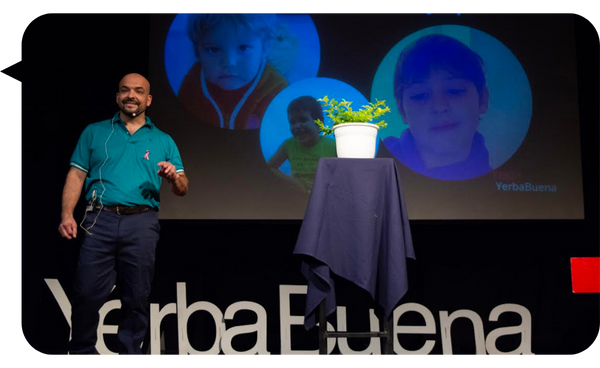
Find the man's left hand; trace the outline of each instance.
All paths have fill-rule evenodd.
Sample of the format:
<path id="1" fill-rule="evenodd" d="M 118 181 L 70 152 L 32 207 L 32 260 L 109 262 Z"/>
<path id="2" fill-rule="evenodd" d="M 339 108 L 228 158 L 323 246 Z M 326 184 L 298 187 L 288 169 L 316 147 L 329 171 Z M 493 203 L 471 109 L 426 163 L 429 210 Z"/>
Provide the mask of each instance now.
<path id="1" fill-rule="evenodd" d="M 178 174 L 174 165 L 168 162 L 164 161 L 162 161 L 157 164 L 160 168 L 157 173 L 162 177 L 166 179 L 171 182 L 173 182 L 177 179 L 178 175 Z"/>

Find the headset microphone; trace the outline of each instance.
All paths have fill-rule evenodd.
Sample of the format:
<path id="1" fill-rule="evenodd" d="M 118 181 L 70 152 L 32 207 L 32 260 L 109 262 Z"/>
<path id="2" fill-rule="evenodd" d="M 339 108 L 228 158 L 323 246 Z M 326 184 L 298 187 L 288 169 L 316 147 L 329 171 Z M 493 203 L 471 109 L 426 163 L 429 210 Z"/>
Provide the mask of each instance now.
<path id="1" fill-rule="evenodd" d="M 141 114 L 145 111 L 145 109 L 139 112 L 136 112 L 132 113 L 132 116 L 135 117 Z"/>

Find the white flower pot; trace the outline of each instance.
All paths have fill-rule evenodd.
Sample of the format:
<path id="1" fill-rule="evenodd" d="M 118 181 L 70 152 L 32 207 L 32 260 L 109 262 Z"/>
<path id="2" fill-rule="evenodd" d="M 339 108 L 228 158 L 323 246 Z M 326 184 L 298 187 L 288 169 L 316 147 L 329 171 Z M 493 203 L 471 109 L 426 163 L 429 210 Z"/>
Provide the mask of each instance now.
<path id="1" fill-rule="evenodd" d="M 333 126 L 336 142 L 337 157 L 342 158 L 374 158 L 376 151 L 376 142 L 379 126 L 371 123 L 344 123 Z"/>

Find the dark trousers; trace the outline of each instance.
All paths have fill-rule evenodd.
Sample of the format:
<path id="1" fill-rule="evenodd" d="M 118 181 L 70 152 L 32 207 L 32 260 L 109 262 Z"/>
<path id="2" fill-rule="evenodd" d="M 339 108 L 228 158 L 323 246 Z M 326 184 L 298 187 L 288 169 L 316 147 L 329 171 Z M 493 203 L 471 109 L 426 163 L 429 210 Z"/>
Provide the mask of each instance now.
<path id="1" fill-rule="evenodd" d="M 148 298 L 154 273 L 155 251 L 159 238 L 160 227 L 157 212 L 152 210 L 139 214 L 121 215 L 101 210 L 97 219 L 98 210 L 88 213 L 83 225 L 86 229 L 96 220 L 95 224 L 89 231 L 91 235 L 79 228 L 77 233 L 84 235 L 80 252 L 74 287 L 75 294 L 72 301 L 72 336 L 68 347 L 71 354 L 90 354 L 96 352 L 97 331 L 99 320 L 99 310 L 108 299 L 115 283 L 119 289 L 121 304 L 121 319 L 118 330 L 118 339 L 121 345 L 119 353 L 130 354 L 140 354 L 149 321 L 149 309 Z"/>

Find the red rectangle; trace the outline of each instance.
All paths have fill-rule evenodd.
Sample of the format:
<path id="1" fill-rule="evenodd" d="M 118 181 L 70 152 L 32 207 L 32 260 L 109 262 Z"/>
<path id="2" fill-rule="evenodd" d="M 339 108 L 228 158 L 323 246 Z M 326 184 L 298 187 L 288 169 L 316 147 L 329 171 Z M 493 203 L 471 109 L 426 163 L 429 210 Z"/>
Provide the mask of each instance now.
<path id="1" fill-rule="evenodd" d="M 600 293 L 600 257 L 584 257 L 580 258 L 571 258 L 572 284 L 573 293 Z"/>

